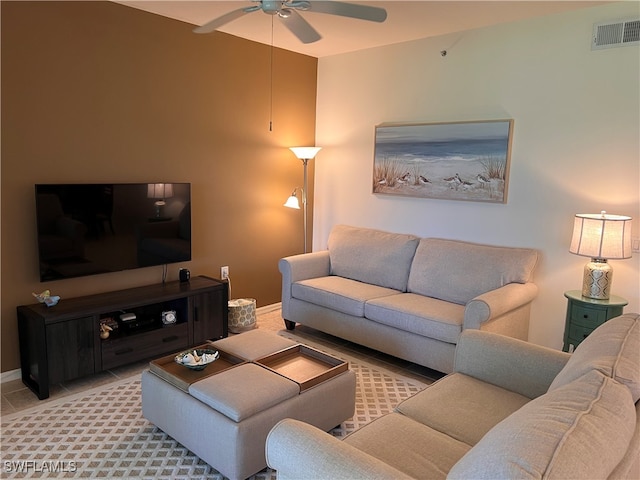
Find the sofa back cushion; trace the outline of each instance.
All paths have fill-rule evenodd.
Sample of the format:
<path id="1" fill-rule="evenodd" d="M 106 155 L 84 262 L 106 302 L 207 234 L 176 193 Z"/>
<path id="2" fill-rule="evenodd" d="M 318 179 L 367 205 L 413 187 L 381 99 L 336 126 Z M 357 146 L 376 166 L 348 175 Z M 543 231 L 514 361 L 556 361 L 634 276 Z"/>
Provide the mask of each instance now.
<path id="1" fill-rule="evenodd" d="M 591 370 L 596 370 L 627 386 L 631 392 L 634 403 L 640 399 L 640 314 L 630 313 L 609 320 L 596 329 L 578 346 L 565 366 L 555 378 L 549 387 L 549 391 L 556 389 L 576 379 Z"/>
<path id="2" fill-rule="evenodd" d="M 402 291 L 406 291 L 410 266 L 418 244 L 419 238 L 414 235 L 390 233 L 377 230 L 361 228 L 343 225 L 338 225 L 333 228 L 328 240 L 328 248 L 330 256 L 331 274 L 363 282 L 377 285 Z"/>
<path id="3" fill-rule="evenodd" d="M 451 469 L 447 479 L 488 479 L 507 478 L 530 479 L 607 478 L 624 456 L 632 439 L 636 422 L 635 408 L 627 388 L 619 383 L 597 371 L 593 370 L 577 380 L 533 400 L 496 425 Z"/>
<path id="4" fill-rule="evenodd" d="M 491 246 L 458 241 L 433 238 L 425 238 L 420 241 L 414 257 L 408 283 L 408 291 L 419 294 L 463 305 L 479 295 L 501 287 L 510 283 L 525 283 L 530 281 L 539 255 L 535 249 Z"/>

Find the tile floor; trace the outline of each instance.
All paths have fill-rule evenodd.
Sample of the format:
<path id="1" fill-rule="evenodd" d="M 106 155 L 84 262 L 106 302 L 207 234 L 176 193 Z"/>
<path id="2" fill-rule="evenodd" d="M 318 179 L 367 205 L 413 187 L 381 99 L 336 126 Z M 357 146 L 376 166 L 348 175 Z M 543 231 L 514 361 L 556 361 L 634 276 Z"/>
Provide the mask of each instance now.
<path id="1" fill-rule="evenodd" d="M 0 384 L 1 403 L 0 408 L 0 416 L 5 415 L 60 398 L 140 373 L 149 363 L 145 361 L 106 371 L 61 384 L 52 385 L 50 389 L 50 397 L 45 400 L 38 400 L 37 396 L 23 384 L 21 380 L 14 380 Z M 303 342 L 305 338 L 316 343 L 384 368 L 411 378 L 415 378 L 424 381 L 430 381 L 440 378 L 443 374 L 426 368 L 379 352 L 318 331 L 308 327 L 298 325 L 294 332 Z M 284 330 L 284 325 L 278 305 L 258 308 L 257 323 L 258 328 L 274 331 Z"/>

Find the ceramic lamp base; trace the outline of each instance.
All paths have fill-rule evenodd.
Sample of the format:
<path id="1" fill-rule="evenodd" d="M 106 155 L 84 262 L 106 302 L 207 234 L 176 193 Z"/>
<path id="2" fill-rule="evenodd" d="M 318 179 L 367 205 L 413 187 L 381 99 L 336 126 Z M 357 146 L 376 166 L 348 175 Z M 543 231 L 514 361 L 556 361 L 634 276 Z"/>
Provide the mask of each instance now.
<path id="1" fill-rule="evenodd" d="M 588 298 L 603 300 L 609 299 L 611 287 L 613 271 L 606 259 L 594 259 L 586 264 L 584 269 L 582 295 Z"/>

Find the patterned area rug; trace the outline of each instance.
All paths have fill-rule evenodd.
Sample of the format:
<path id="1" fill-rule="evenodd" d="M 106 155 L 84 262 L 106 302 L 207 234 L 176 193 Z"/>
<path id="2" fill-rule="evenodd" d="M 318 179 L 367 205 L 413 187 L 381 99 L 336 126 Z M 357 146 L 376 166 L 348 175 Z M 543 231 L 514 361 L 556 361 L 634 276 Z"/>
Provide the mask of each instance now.
<path id="1" fill-rule="evenodd" d="M 141 410 L 140 375 L 136 376 L 37 407 L 2 417 L 1 478 L 125 478 L 158 479 L 224 479 L 222 475 L 191 452 L 143 418 Z M 363 425 L 393 409 L 399 402 L 423 389 L 428 384 L 407 378 L 322 347 L 328 353 L 348 361 L 357 378 L 355 415 L 330 432 L 339 439 Z M 250 478 L 254 480 L 276 480 L 275 472 L 268 468 Z"/>

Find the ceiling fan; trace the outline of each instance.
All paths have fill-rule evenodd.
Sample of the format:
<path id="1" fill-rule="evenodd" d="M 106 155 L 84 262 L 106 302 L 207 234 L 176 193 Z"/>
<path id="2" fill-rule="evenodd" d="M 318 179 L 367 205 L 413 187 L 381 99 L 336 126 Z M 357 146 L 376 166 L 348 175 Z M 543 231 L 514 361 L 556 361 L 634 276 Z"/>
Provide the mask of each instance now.
<path id="1" fill-rule="evenodd" d="M 232 11 L 194 29 L 194 33 L 209 33 L 214 31 L 226 24 L 247 14 L 260 10 L 267 14 L 279 17 L 287 28 L 304 44 L 312 43 L 321 39 L 321 36 L 297 11 L 308 11 L 347 17 L 376 22 L 384 22 L 387 16 L 386 10 L 382 8 L 345 2 L 321 0 L 309 1 L 293 0 L 289 1 L 275 0 L 252 0 L 256 5 L 251 6 Z"/>

